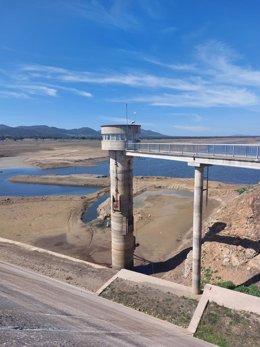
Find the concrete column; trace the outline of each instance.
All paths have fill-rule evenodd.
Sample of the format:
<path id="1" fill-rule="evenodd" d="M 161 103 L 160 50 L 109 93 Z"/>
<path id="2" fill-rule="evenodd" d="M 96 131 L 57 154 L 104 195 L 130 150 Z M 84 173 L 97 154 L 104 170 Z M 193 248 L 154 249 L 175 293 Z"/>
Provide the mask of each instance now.
<path id="1" fill-rule="evenodd" d="M 201 290 L 200 291 L 201 277 L 201 244 L 202 222 L 202 218 L 203 196 L 203 173 L 204 165 L 199 166 L 195 167 L 194 186 L 194 199 L 193 222 L 193 251 L 192 274 L 192 288 L 193 294 L 199 294 Z"/>
<path id="2" fill-rule="evenodd" d="M 133 182 L 132 163 L 132 159 L 126 156 L 124 151 L 109 151 L 110 161 L 110 172 L 111 194 L 111 222 L 112 264 L 113 268 L 119 269 L 124 268 L 131 268 L 133 265 L 133 256 L 135 245 L 135 239 L 133 233 L 134 228 L 133 217 Z"/>
<path id="3" fill-rule="evenodd" d="M 104 125 L 101 127 L 102 141 L 101 145 L 103 150 L 109 151 L 110 163 L 110 180 L 111 202 L 111 238 L 112 266 L 117 269 L 126 268 L 131 268 L 133 265 L 133 255 L 135 247 L 135 239 L 133 233 L 134 229 L 133 210 L 133 183 L 132 158 L 126 155 L 126 150 L 128 145 L 139 141 L 140 131 L 140 125 L 133 124 L 129 125 Z"/>

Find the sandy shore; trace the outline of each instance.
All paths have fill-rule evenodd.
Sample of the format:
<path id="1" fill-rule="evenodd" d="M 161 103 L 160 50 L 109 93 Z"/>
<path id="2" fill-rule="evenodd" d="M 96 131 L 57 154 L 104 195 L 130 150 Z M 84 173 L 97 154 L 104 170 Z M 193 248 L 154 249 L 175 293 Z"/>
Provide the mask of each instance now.
<path id="1" fill-rule="evenodd" d="M 31 175 L 15 176 L 11 177 L 8 181 L 19 183 L 45 184 L 50 185 L 76 186 L 87 187 L 109 187 L 109 177 L 104 175 L 86 174 L 75 174 L 71 175 L 53 175 L 35 176 Z"/>
<path id="2" fill-rule="evenodd" d="M 26 162 L 26 157 L 3 157 L 1 158 L 0 159 L 0 170 L 8 169 L 13 168 L 31 167 L 33 166 Z"/>
<path id="3" fill-rule="evenodd" d="M 97 162 L 105 160 L 107 156 L 106 152 L 102 151 L 101 148 L 100 141 L 96 140 L 40 140 L 26 139 L 24 140 L 19 140 L 15 141 L 11 140 L 1 141 L 0 152 L 0 169 L 9 168 L 30 166 L 34 166 L 42 168 L 55 168 L 73 166 L 93 166 Z"/>

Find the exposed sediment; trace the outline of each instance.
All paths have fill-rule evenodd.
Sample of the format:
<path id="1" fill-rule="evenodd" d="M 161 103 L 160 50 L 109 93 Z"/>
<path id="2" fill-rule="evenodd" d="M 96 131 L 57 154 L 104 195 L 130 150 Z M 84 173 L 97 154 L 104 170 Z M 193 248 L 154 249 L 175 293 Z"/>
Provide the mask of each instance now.
<path id="1" fill-rule="evenodd" d="M 27 183 L 38 184 L 57 185 L 70 186 L 93 187 L 109 187 L 109 180 L 108 176 L 104 175 L 84 174 L 74 174 L 72 175 L 44 175 L 40 176 L 28 175 L 24 175 L 14 176 L 9 179 L 9 181 L 17 183 Z"/>
<path id="2" fill-rule="evenodd" d="M 104 263 L 110 258 L 110 236 L 109 229 L 102 224 L 102 219 L 85 226 L 81 220 L 81 216 L 85 208 L 95 201 L 98 195 L 94 194 L 90 196 L 34 197 L 1 197 L 0 202 L 0 235 L 12 239 L 25 242 L 86 260 Z M 218 201 L 219 205 L 210 211 L 210 216 L 204 215 L 203 232 L 202 263 L 203 277 L 206 281 L 231 280 L 238 284 L 247 281 L 254 284 L 259 276 L 259 238 L 260 226 L 259 222 L 260 210 L 259 198 L 260 194 L 259 186 L 247 186 L 228 185 L 218 182 L 209 182 L 209 195 L 210 201 Z M 31 165 L 44 168 L 52 168 L 66 166 L 80 166 L 91 165 L 105 158 L 103 153 L 100 149 L 100 143 L 96 141 L 29 141 L 4 141 L 1 145 L 0 156 L 4 154 L 5 158 L 0 159 L 0 168 L 7 168 Z M 139 208 L 135 211 L 136 233 L 142 235 L 142 225 L 147 229 L 143 236 L 150 240 L 151 234 L 157 235 L 162 229 L 158 224 L 158 211 L 165 209 L 170 216 L 163 229 L 177 224 L 177 220 L 182 215 L 186 223 L 188 218 L 182 207 L 176 215 L 172 211 L 177 211 L 173 197 L 170 203 L 169 196 L 162 196 L 146 198 L 144 208 Z M 191 249 L 192 230 L 186 231 L 177 246 L 170 254 L 160 255 L 161 259 L 167 259 L 165 263 L 170 271 L 164 274 L 166 279 L 190 285 L 191 263 L 192 254 Z M 180 179 L 160 177 L 139 177 L 134 179 L 134 195 L 147 191 L 175 190 L 193 192 L 193 179 Z M 66 184 L 71 185 L 84 186 L 95 184 L 93 180 L 83 178 L 67 176 L 62 183 L 62 176 L 53 176 L 47 184 Z M 152 245 L 146 250 L 150 252 L 149 259 L 158 259 L 156 253 L 159 243 L 166 240 L 162 237 L 152 237 Z M 99 209 L 100 218 L 109 213 L 109 203 L 105 202 Z M 104 177 L 99 177 L 96 181 L 109 180 Z M 107 183 L 96 183 L 100 187 L 105 187 Z M 142 244 L 137 251 L 142 250 Z"/>
<path id="3" fill-rule="evenodd" d="M 96 200 L 99 193 L 86 196 L 15 197 L 0 198 L 1 207 L 0 212 L 1 223 L 0 230 L 0 236 L 42 247 L 86 260 L 106 264 L 110 262 L 110 233 L 103 223 L 104 218 L 110 214 L 109 199 L 98 208 L 99 220 L 86 224 L 81 221 L 81 216 L 85 209 Z M 140 245 L 136 252 L 139 257 L 154 261 L 164 261 L 177 248 L 179 248 L 192 225 L 192 194 L 185 196 L 179 196 L 166 194 L 161 190 L 166 190 L 170 192 L 179 191 L 193 191 L 193 179 L 182 179 L 158 177 L 134 177 L 134 195 L 147 191 L 157 191 L 156 195 L 146 196 L 143 200 L 143 206 L 137 206 L 134 213 L 135 219 L 135 234 Z M 22 182 L 87 186 L 97 185 L 106 187 L 101 193 L 107 190 L 109 178 L 97 175 L 70 175 L 66 176 L 58 175 L 46 176 L 25 176 L 14 179 Z M 226 185 L 216 182 L 210 182 L 211 191 L 210 200 L 210 212 L 214 209 L 225 194 L 231 195 L 234 190 L 234 185 Z"/>

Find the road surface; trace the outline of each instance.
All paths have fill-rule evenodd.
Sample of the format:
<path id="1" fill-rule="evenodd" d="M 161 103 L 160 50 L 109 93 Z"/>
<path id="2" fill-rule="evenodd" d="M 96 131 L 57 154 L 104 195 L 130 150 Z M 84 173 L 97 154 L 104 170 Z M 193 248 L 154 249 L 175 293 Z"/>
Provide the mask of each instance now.
<path id="1" fill-rule="evenodd" d="M 187 347 L 212 346 L 212 345 L 189 336 L 185 330 L 170 324 L 99 297 L 92 293 L 56 280 L 22 269 L 12 265 L 0 262 L 0 345 L 5 347 L 36 346 L 56 347 L 67 346 L 111 347 L 122 346 L 126 347 L 131 346 L 166 346 Z"/>

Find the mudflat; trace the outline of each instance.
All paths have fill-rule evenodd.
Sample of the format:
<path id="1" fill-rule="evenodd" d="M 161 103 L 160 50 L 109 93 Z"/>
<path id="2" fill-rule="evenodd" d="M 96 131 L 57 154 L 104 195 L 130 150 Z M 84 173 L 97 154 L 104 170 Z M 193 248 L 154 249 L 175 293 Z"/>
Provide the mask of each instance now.
<path id="1" fill-rule="evenodd" d="M 102 264 L 111 264 L 110 243 L 110 229 L 105 226 L 104 219 L 110 212 L 109 199 L 99 207 L 99 219 L 87 224 L 82 223 L 81 217 L 85 210 L 96 201 L 97 197 L 108 189 L 104 188 L 96 194 L 85 196 L 10 197 L 0 197 L 0 236 L 10 239 L 27 243 L 78 258 Z M 143 206 L 136 205 L 134 213 L 135 217 L 135 230 L 136 240 L 140 245 L 136 250 L 136 256 L 151 261 L 162 261 L 166 259 L 183 246 L 183 244 L 191 241 L 192 212 L 193 200 L 192 194 L 188 195 L 179 195 L 162 192 L 162 189 L 172 193 L 176 191 L 193 191 L 193 179 L 182 179 L 162 177 L 134 177 L 134 193 L 136 197 L 145 192 L 157 192 L 157 194 L 143 197 Z M 46 168 L 53 167 L 94 165 L 97 161 L 104 160 L 104 153 L 100 148 L 100 141 L 74 140 L 70 141 L 66 140 L 57 141 L 51 140 L 24 140 L 20 141 L 3 141 L 0 147 L 0 155 L 6 155 L 0 159 L 0 167 L 30 165 Z M 28 177 L 20 179 L 24 182 L 37 183 L 75 185 L 84 186 L 93 184 L 93 176 L 70 175 L 68 176 Z M 234 185 L 227 185 L 217 182 L 210 182 L 210 203 L 206 213 L 208 215 L 215 209 L 236 194 Z M 94 177 L 95 184 L 102 187 L 108 187 L 108 177 Z"/>
<path id="2" fill-rule="evenodd" d="M 101 148 L 100 141 L 96 140 L 55 140 L 47 139 L 43 140 L 41 139 L 37 140 L 33 139 L 16 140 L 10 140 L 0 141 L 0 168 L 30 166 L 36 166 L 42 168 L 53 168 L 73 166 L 90 166 L 101 160 L 105 160 L 107 156 L 106 152 L 102 151 Z"/>

